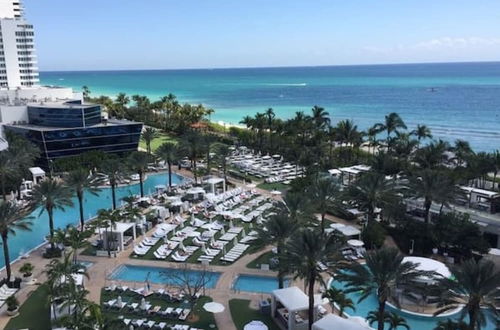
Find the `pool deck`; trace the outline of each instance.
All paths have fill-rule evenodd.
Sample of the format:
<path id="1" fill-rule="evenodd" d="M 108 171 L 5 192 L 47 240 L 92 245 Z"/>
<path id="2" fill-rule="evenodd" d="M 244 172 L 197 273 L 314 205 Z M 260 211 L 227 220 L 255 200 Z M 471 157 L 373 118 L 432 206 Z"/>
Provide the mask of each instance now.
<path id="1" fill-rule="evenodd" d="M 225 311 L 214 315 L 218 329 L 236 330 L 229 309 L 229 300 L 236 298 L 250 300 L 252 307 L 257 308 L 259 301 L 263 298 L 268 298 L 269 294 L 253 293 L 232 290 L 233 282 L 239 274 L 267 276 L 276 276 L 276 272 L 247 268 L 246 265 L 261 254 L 271 250 L 271 246 L 252 254 L 244 255 L 234 263 L 226 266 L 208 266 L 208 270 L 222 273 L 214 289 L 207 289 L 207 294 L 215 301 L 225 305 Z M 101 289 L 110 283 L 108 277 L 115 268 L 122 264 L 171 268 L 179 268 L 185 264 L 181 263 L 130 258 L 133 249 L 131 244 L 128 248 L 118 254 L 115 258 L 78 255 L 78 260 L 91 262 L 94 264 L 88 269 L 89 279 L 85 280 L 85 287 L 89 292 L 88 299 L 99 304 Z M 33 277 L 37 283 L 44 283 L 47 278 L 43 272 L 50 259 L 42 258 L 42 252 L 46 245 L 32 251 L 27 259 L 21 259 L 12 264 L 12 277 L 18 276 L 20 268 L 25 262 L 29 262 L 35 266 Z M 37 289 L 37 285 L 23 286 L 16 295 L 21 305 L 28 298 L 31 293 Z M 10 319 L 5 313 L 0 313 L 0 329 L 5 328 Z M 280 196 L 272 196 L 268 191 L 255 188 L 263 195 L 280 200 Z M 144 282 L 128 282 L 116 281 L 134 287 L 142 286 Z M 203 269 L 200 264 L 187 263 L 189 269 Z M 183 176 L 192 177 L 191 173 L 185 170 L 174 172 Z M 165 286 L 153 283 L 151 285 L 153 289 L 161 288 Z M 237 186 L 243 186 L 243 182 L 233 182 Z M 144 238 L 141 236 L 136 239 L 137 244 Z M 302 281 L 297 281 L 294 285 L 303 285 Z M 0 276 L 5 276 L 5 269 L 0 274 Z M 150 235 L 155 231 L 153 229 L 146 235 Z"/>

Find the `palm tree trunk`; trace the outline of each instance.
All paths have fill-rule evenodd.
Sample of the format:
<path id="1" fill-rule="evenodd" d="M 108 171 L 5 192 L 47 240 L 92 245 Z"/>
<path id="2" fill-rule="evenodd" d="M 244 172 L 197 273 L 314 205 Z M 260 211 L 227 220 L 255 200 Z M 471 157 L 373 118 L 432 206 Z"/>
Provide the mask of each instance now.
<path id="1" fill-rule="evenodd" d="M 284 282 L 283 275 L 284 275 L 282 270 L 283 266 L 281 258 L 282 248 L 282 244 L 278 242 L 277 247 L 278 266 L 278 283 L 279 289 L 285 288 L 284 287 Z"/>
<path id="2" fill-rule="evenodd" d="M 469 330 L 475 330 L 476 328 L 477 320 L 478 314 L 477 316 L 477 311 L 473 310 L 475 309 L 470 309 L 468 313 L 469 315 L 469 327 L 468 325 Z"/>
<path id="3" fill-rule="evenodd" d="M 430 209 L 433 201 L 426 199 L 424 203 L 425 210 L 424 214 L 425 218 L 425 224 L 429 224 L 430 222 Z"/>
<path id="4" fill-rule="evenodd" d="M 77 195 L 78 200 L 79 204 L 80 222 L 81 227 L 81 231 L 85 230 L 84 229 L 84 217 L 83 200 L 83 192 L 78 192 Z"/>
<path id="5" fill-rule="evenodd" d="M 314 293 L 315 277 L 311 276 L 309 280 L 308 295 L 309 302 L 308 315 L 308 330 L 312 330 L 312 326 L 314 322 Z"/>
<path id="6" fill-rule="evenodd" d="M 379 301 L 378 314 L 378 330 L 384 330 L 384 323 L 385 305 L 385 301 Z"/>
<path id="7" fill-rule="evenodd" d="M 325 231 L 325 217 L 326 213 L 325 215 L 326 212 L 322 212 L 321 217 L 321 231 L 323 235 Z"/>
<path id="8" fill-rule="evenodd" d="M 170 161 L 166 163 L 168 163 L 168 182 L 169 190 L 171 190 L 172 186 L 172 174 L 171 165 L 172 165 Z"/>
<path id="9" fill-rule="evenodd" d="M 143 179 L 143 174 L 141 170 L 138 174 L 139 174 L 140 188 L 141 199 L 143 197 L 144 197 Z"/>
<path id="10" fill-rule="evenodd" d="M 111 184 L 112 200 L 112 205 L 114 211 L 116 208 L 116 194 L 115 190 L 116 184 Z"/>
<path id="11" fill-rule="evenodd" d="M 55 250 L 54 237 L 54 233 L 53 214 L 53 209 L 51 208 L 47 208 L 47 211 L 49 219 L 49 225 L 51 244 L 51 249 L 54 250 Z"/>
<path id="12" fill-rule="evenodd" d="M 6 201 L 6 195 L 5 180 L 5 176 L 2 172 L 1 179 L 1 187 L 3 200 Z"/>
<path id="13" fill-rule="evenodd" d="M 196 185 L 197 183 L 197 165 L 196 158 L 194 158 L 193 161 L 193 171 L 195 182 Z"/>
<path id="14" fill-rule="evenodd" d="M 0 236 L 2 236 L 2 240 L 4 256 L 5 264 L 7 279 L 7 283 L 9 283 L 11 278 L 11 271 L 10 258 L 8 244 L 8 237 L 7 233 L 4 233 Z"/>

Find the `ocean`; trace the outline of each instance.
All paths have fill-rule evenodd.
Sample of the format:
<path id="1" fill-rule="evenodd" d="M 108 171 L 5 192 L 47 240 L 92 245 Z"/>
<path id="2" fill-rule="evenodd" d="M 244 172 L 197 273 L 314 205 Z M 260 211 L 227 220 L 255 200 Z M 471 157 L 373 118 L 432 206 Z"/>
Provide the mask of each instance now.
<path id="1" fill-rule="evenodd" d="M 431 128 L 434 136 L 452 142 L 459 138 L 468 140 L 476 151 L 492 151 L 500 148 L 500 63 L 460 63 L 306 67 L 221 69 L 112 71 L 40 72 L 41 84 L 66 86 L 80 89 L 84 85 L 89 86 L 93 96 L 102 95 L 114 96 L 120 92 L 146 95 L 154 100 L 171 92 L 182 102 L 201 103 L 214 109 L 211 120 L 237 123 L 246 115 L 253 115 L 257 112 L 272 107 L 279 118 L 291 118 L 297 110 L 309 112 L 314 105 L 322 106 L 329 112 L 333 122 L 343 119 L 353 119 L 360 129 L 365 129 L 375 123 L 383 121 L 384 115 L 390 112 L 398 112 L 410 129 L 419 124 L 426 124 Z"/>

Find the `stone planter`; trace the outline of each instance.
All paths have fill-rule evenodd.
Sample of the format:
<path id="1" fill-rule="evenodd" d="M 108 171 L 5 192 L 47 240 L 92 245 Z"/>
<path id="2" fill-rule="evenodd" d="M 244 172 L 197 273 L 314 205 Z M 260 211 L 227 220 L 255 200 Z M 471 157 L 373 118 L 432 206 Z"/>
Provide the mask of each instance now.
<path id="1" fill-rule="evenodd" d="M 33 277 L 33 275 L 29 275 L 31 276 L 23 276 L 22 278 L 22 282 L 24 283 L 28 283 L 32 281 Z"/>
<path id="2" fill-rule="evenodd" d="M 11 317 L 16 316 L 17 316 L 19 309 L 19 308 L 14 309 L 16 310 L 8 310 L 8 308 L 6 312 L 7 314 L 7 315 Z"/>

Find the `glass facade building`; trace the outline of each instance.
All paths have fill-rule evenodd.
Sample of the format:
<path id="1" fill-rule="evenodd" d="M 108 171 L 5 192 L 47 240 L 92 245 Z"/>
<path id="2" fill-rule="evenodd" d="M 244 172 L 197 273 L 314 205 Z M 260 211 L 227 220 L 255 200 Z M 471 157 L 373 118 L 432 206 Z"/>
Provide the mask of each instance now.
<path id="1" fill-rule="evenodd" d="M 15 125 L 4 125 L 5 129 L 24 136 L 40 148 L 42 157 L 40 165 L 46 167 L 50 160 L 77 155 L 88 151 L 97 150 L 112 153 L 125 153 L 137 150 L 142 129 L 142 123 L 120 120 L 101 120 L 101 107 L 97 105 L 88 105 L 69 103 L 60 103 L 55 105 L 40 105 L 28 106 L 28 112 L 29 124 Z"/>

